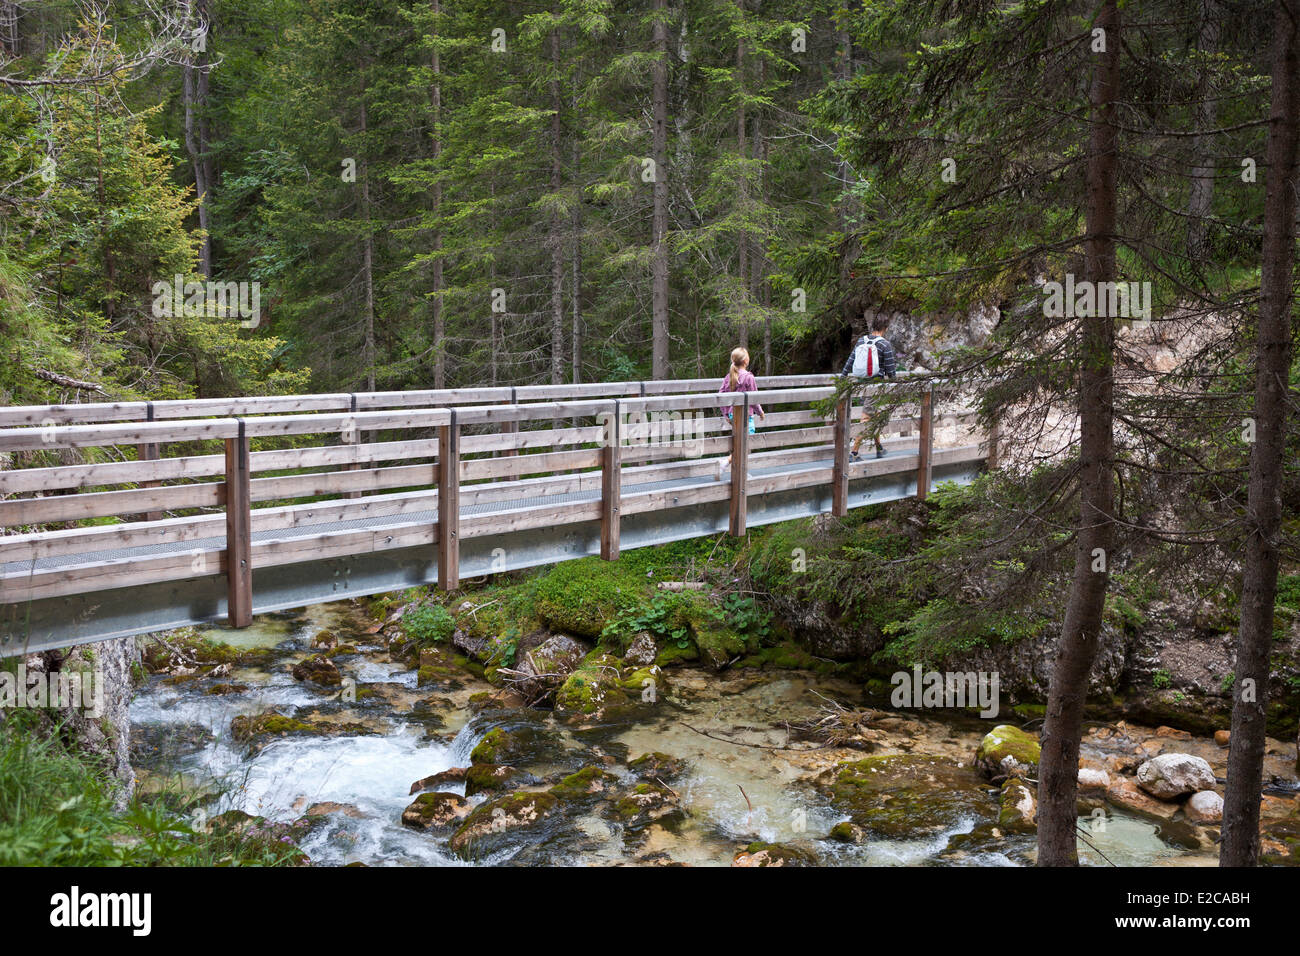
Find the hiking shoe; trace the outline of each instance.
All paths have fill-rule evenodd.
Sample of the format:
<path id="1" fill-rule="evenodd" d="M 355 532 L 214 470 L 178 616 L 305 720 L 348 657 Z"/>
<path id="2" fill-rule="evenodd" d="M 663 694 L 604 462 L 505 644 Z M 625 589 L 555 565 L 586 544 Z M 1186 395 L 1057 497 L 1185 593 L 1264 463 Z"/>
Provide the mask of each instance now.
<path id="1" fill-rule="evenodd" d="M 859 452 L 851 452 L 848 460 L 852 463 L 860 462 L 862 460 Z"/>
<path id="2" fill-rule="evenodd" d="M 886 456 L 886 452 L 884 448 L 877 448 L 876 453 L 877 460 Z"/>

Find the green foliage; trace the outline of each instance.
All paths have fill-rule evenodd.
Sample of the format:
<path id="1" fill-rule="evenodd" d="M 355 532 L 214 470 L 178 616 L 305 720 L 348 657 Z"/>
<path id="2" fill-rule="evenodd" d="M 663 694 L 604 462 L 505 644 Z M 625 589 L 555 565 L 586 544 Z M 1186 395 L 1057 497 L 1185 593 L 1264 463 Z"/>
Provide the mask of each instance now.
<path id="1" fill-rule="evenodd" d="M 168 792 L 134 798 L 123 813 L 117 813 L 102 768 L 66 751 L 56 740 L 41 738 L 22 726 L 21 714 L 0 722 L 0 866 L 282 865 L 293 862 L 301 855 L 293 844 L 236 833 L 199 830 L 193 826 L 195 806 L 190 796 Z"/>
<path id="2" fill-rule="evenodd" d="M 407 634 L 422 646 L 438 643 L 445 643 L 450 639 L 456 627 L 456 623 L 451 613 L 443 605 L 433 604 L 425 604 L 409 610 L 403 615 L 402 624 Z"/>

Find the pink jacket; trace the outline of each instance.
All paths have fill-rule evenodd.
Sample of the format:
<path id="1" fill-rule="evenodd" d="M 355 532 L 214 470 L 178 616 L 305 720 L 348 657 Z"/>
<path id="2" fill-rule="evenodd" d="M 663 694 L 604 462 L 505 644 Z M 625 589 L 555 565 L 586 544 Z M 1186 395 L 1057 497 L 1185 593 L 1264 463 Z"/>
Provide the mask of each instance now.
<path id="1" fill-rule="evenodd" d="M 735 391 L 748 392 L 758 392 L 758 387 L 755 376 L 747 369 L 743 369 L 738 373 Z M 733 392 L 730 379 L 730 372 L 726 375 L 719 389 L 719 393 Z M 752 413 L 764 414 L 762 406 L 755 402 L 751 402 L 750 408 Z M 729 421 L 732 417 L 730 407 L 724 412 Z"/>

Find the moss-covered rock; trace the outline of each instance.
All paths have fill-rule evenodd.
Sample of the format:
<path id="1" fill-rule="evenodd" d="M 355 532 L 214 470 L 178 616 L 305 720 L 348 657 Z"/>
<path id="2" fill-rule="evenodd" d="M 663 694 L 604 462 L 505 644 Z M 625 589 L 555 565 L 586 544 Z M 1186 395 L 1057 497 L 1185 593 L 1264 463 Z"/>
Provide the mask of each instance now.
<path id="1" fill-rule="evenodd" d="M 446 828 L 468 816 L 470 809 L 469 803 L 465 798 L 453 793 L 443 792 L 426 792 L 419 795 L 403 812 L 401 819 L 402 825 L 410 828 L 424 830 Z"/>
<path id="2" fill-rule="evenodd" d="M 511 840 L 534 828 L 554 812 L 559 801 L 551 793 L 526 791 L 514 793 L 483 804 L 470 813 L 449 840 L 449 848 L 463 858 L 470 859 L 492 852 Z"/>
<path id="3" fill-rule="evenodd" d="M 618 781 L 614 775 L 598 767 L 588 766 L 565 777 L 552 787 L 549 792 L 563 802 L 572 802 L 607 793 L 615 787 Z"/>
<path id="4" fill-rule="evenodd" d="M 238 742 L 251 743 L 257 750 L 269 743 L 269 738 L 299 735 L 338 736 L 376 735 L 376 730 L 363 724 L 352 722 L 338 722 L 312 717 L 286 716 L 271 709 L 256 715 L 241 715 L 231 719 L 231 737 Z"/>
<path id="5" fill-rule="evenodd" d="M 977 749 L 975 757 L 976 765 L 988 778 L 995 781 L 1009 778 L 1026 776 L 1035 777 L 1042 749 L 1036 736 L 1011 725 L 998 725 L 985 736 Z"/>
<path id="6" fill-rule="evenodd" d="M 342 682 L 342 675 L 335 663 L 324 655 L 315 655 L 299 662 L 291 668 L 291 673 L 295 680 L 327 687 L 339 687 Z"/>
<path id="7" fill-rule="evenodd" d="M 683 817 L 679 799 L 676 793 L 667 787 L 656 783 L 644 782 L 637 785 L 618 799 L 613 806 L 614 816 L 630 830 L 640 829 L 652 823 L 670 823 L 680 821 Z"/>
<path id="8" fill-rule="evenodd" d="M 589 655 L 580 667 L 571 674 L 556 692 L 555 709 L 557 713 L 590 716 L 598 715 L 607 709 L 627 706 L 632 701 L 623 685 L 622 662 L 614 656 L 597 651 Z"/>
<path id="9" fill-rule="evenodd" d="M 788 844 L 775 844 L 755 841 L 734 856 L 732 866 L 739 867 L 792 867 L 815 866 L 819 863 L 816 853 L 812 849 Z"/>
<path id="10" fill-rule="evenodd" d="M 1000 827 L 1004 832 L 1017 833 L 1027 833 L 1036 832 L 1036 802 L 1033 792 L 1020 778 L 1010 778 L 1002 785 L 998 821 Z"/>
<path id="11" fill-rule="evenodd" d="M 522 770 L 506 765 L 482 763 L 473 765 L 467 769 L 464 779 L 466 796 L 486 792 L 502 792 L 516 789 L 536 782 L 536 778 Z"/>
<path id="12" fill-rule="evenodd" d="M 830 789 L 832 806 L 850 815 L 850 821 L 870 834 L 890 838 L 914 838 L 938 832 L 965 818 L 994 821 L 998 811 L 979 776 L 971 769 L 934 756 L 902 754 L 898 755 L 874 755 L 861 760 L 842 763 Z"/>
<path id="13" fill-rule="evenodd" d="M 639 777 L 646 780 L 662 780 L 666 781 L 680 776 L 687 771 L 687 765 L 685 761 L 660 752 L 655 751 L 640 755 L 628 763 L 628 769 Z"/>

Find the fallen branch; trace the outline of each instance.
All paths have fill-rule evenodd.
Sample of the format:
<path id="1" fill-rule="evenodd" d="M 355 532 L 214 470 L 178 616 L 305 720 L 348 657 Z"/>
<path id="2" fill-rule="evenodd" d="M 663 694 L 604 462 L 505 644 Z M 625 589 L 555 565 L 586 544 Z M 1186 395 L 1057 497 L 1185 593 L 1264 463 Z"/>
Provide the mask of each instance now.
<path id="1" fill-rule="evenodd" d="M 97 383 L 79 380 L 51 371 L 37 368 L 32 370 L 34 374 L 41 379 L 63 387 L 95 392 L 102 394 L 107 394 L 105 388 Z"/>

